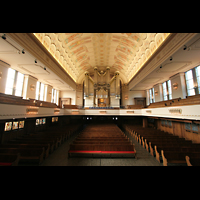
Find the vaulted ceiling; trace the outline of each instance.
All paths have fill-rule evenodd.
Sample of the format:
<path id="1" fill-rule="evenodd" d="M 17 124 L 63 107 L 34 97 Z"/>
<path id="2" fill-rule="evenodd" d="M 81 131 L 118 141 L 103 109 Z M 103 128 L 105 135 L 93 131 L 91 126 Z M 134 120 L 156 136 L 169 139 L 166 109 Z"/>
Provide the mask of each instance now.
<path id="1" fill-rule="evenodd" d="M 71 77 L 76 83 L 79 83 L 81 78 L 86 71 L 93 73 L 95 66 L 100 70 L 106 70 L 106 67 L 110 67 L 110 72 L 113 73 L 116 71 L 120 71 L 120 76 L 123 77 L 124 82 L 127 83 L 135 76 L 138 71 L 151 56 L 155 51 L 163 42 L 170 34 L 168 33 L 33 33 L 36 37 L 46 48 L 52 55 L 60 64 L 63 68 Z"/>

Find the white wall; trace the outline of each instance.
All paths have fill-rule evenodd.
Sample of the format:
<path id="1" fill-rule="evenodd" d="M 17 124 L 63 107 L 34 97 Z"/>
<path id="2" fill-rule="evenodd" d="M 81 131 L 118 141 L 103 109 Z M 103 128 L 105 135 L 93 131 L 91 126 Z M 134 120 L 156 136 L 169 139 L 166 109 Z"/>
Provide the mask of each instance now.
<path id="1" fill-rule="evenodd" d="M 110 97 L 110 106 L 113 107 L 119 107 L 120 105 L 120 100 L 115 98 L 116 97 Z"/>
<path id="2" fill-rule="evenodd" d="M 160 83 L 154 86 L 154 93 L 157 91 L 157 95 L 154 94 L 155 97 L 155 102 L 163 101 L 163 95 L 162 84 Z"/>
<path id="3" fill-rule="evenodd" d="M 171 79 L 172 95 L 173 100 L 175 98 L 177 98 L 181 97 L 182 99 L 186 98 L 187 93 L 186 92 L 186 87 L 184 73 L 181 73 L 177 74 L 175 77 L 174 75 Z M 173 89 L 173 84 L 176 83 L 178 84 L 178 86 L 177 90 Z"/>
<path id="4" fill-rule="evenodd" d="M 93 101 L 94 103 L 94 97 L 86 97 L 85 100 L 85 107 L 90 107 L 94 106 Z"/>
<path id="5" fill-rule="evenodd" d="M 7 80 L 8 66 L 5 64 L 1 62 L 0 63 L 0 93 L 5 93 L 6 82 Z"/>
<path id="6" fill-rule="evenodd" d="M 49 85 L 45 85 L 46 91 L 45 89 L 46 93 L 45 96 L 46 94 L 46 100 L 47 102 L 51 102 L 52 95 L 52 91 L 53 87 Z"/>
<path id="7" fill-rule="evenodd" d="M 139 97 L 146 97 L 146 91 L 144 90 L 140 90 L 142 91 L 129 91 L 128 94 L 128 101 L 125 102 L 129 103 L 125 105 L 135 105 L 135 103 L 134 98 Z"/>
<path id="8" fill-rule="evenodd" d="M 71 105 L 76 105 L 76 91 L 68 90 L 64 91 L 60 91 L 60 93 L 59 97 L 62 98 L 71 98 Z"/>
<path id="9" fill-rule="evenodd" d="M 28 98 L 35 99 L 36 89 L 36 88 L 37 79 L 29 75 L 25 75 L 24 85 L 24 87 L 26 91 L 23 92 L 23 98 L 27 99 Z M 31 89 L 31 85 L 32 86 L 36 87 L 34 89 Z M 28 85 L 25 86 L 25 84 L 26 84 Z"/>

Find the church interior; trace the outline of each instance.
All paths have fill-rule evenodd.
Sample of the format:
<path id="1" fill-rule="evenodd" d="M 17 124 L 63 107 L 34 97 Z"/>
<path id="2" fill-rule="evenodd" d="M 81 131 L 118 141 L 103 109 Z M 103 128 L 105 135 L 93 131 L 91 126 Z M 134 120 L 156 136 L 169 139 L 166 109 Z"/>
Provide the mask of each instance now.
<path id="1" fill-rule="evenodd" d="M 67 166 L 72 165 L 102 165 L 125 165 L 126 160 L 127 165 L 179 166 L 193 166 L 200 165 L 200 33 L 194 33 L 0 33 L 0 166 L 37 165 L 41 166 L 58 165 Z"/>

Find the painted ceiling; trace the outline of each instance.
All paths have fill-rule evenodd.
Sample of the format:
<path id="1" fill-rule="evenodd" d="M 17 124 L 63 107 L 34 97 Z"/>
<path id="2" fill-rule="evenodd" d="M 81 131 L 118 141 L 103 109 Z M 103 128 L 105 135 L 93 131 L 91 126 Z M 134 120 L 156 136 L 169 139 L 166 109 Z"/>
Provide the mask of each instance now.
<path id="1" fill-rule="evenodd" d="M 38 39 L 46 48 L 59 63 L 63 68 L 72 78 L 77 83 L 79 78 L 86 71 L 93 73 L 94 66 L 101 70 L 106 70 L 106 67 L 110 67 L 110 71 L 113 72 L 117 71 L 126 78 L 126 84 L 135 76 L 137 72 L 151 56 L 154 52 L 162 43 L 169 35 L 169 33 L 33 33 Z"/>

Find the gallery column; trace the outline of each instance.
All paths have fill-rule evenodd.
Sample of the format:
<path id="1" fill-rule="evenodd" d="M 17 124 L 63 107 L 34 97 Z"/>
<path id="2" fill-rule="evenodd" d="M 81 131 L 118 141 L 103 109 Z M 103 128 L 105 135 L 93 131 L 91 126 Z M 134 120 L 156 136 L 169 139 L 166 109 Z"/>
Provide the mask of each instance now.
<path id="1" fill-rule="evenodd" d="M 84 90 L 84 98 L 85 98 L 89 96 L 88 93 L 88 88 L 89 90 L 88 83 L 89 73 L 87 72 L 85 72 L 85 77 Z"/>
<path id="2" fill-rule="evenodd" d="M 120 99 L 120 82 L 119 77 L 119 73 L 118 70 L 115 74 L 116 78 L 116 95 L 115 93 L 116 99 Z"/>

